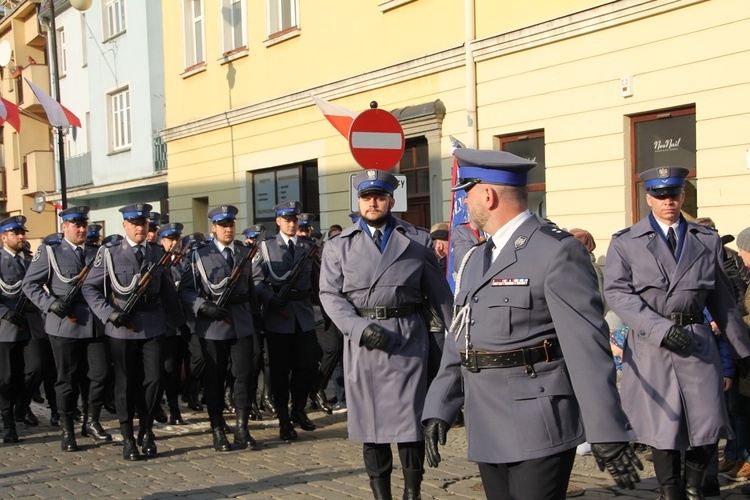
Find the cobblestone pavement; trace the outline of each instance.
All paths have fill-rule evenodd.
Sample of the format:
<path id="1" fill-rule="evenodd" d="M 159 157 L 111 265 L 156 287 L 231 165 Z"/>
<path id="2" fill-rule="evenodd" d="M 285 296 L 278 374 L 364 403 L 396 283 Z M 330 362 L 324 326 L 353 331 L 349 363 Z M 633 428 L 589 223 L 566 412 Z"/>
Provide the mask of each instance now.
<path id="1" fill-rule="evenodd" d="M 117 421 L 103 411 L 103 425 L 115 435 L 116 443 L 95 445 L 90 438 L 77 437 L 81 452 L 65 453 L 60 451 L 59 429 L 48 426 L 48 409 L 34 402 L 33 409 L 42 422 L 37 428 L 17 423 L 22 442 L 17 445 L 0 445 L 0 498 L 68 498 L 101 497 L 155 499 L 181 497 L 199 499 L 240 498 L 267 499 L 298 498 L 372 498 L 362 463 L 361 445 L 346 440 L 346 414 L 328 416 L 320 412 L 309 412 L 318 429 L 312 432 L 299 431 L 299 439 L 291 444 L 279 441 L 277 421 L 268 419 L 250 424 L 251 434 L 259 442 L 258 451 L 239 450 L 223 453 L 214 452 L 206 414 L 185 412 L 189 425 L 181 426 L 154 425 L 159 453 L 157 457 L 137 462 L 122 461 Z M 441 451 L 443 461 L 438 469 L 428 469 L 423 484 L 423 498 L 484 498 L 477 467 L 466 460 L 466 444 L 463 428 L 453 428 L 448 435 L 448 443 Z M 586 490 L 582 498 L 628 497 L 633 498 L 658 498 L 652 465 L 647 461 L 642 481 L 635 491 L 626 493 L 614 487 L 607 474 L 600 472 L 590 456 L 577 457 L 571 484 Z M 722 499 L 748 498 L 740 494 L 741 483 L 730 483 L 722 478 Z M 401 474 L 396 469 L 393 476 L 394 498 L 400 498 L 402 491 Z"/>

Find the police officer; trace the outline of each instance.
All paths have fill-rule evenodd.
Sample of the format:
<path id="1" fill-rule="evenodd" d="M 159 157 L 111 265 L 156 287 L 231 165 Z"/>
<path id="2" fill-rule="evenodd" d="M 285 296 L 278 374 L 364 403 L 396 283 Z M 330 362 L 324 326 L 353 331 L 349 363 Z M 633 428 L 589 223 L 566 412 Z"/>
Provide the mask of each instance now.
<path id="1" fill-rule="evenodd" d="M 731 285 L 722 268 L 722 245 L 718 234 L 710 228 L 686 221 L 680 211 L 685 198 L 684 186 L 688 168 L 665 166 L 647 170 L 639 176 L 645 182 L 646 200 L 651 209 L 650 214 L 634 225 L 614 235 L 608 251 L 605 272 L 605 294 L 608 304 L 630 329 L 623 356 L 621 398 L 639 442 L 652 446 L 655 471 L 663 499 L 681 498 L 681 453 L 684 452 L 684 469 L 685 497 L 702 498 L 701 489 L 707 465 L 716 450 L 719 439 L 732 434 L 724 403 L 722 366 L 711 328 L 703 319 L 706 307 L 725 338 L 731 343 L 738 359 L 750 357 L 750 341 L 737 310 Z M 747 368 L 748 359 L 741 359 L 741 367 Z"/>
<path id="2" fill-rule="evenodd" d="M 158 239 L 158 233 L 161 221 L 161 214 L 157 212 L 150 212 L 148 218 L 148 228 L 147 237 L 146 241 L 150 243 L 156 243 Z"/>
<path id="3" fill-rule="evenodd" d="M 4 425 L 3 443 L 19 443 L 19 438 L 16 430 L 13 407 L 18 401 L 24 388 L 24 347 L 31 337 L 28 319 L 23 307 L 18 305 L 23 296 L 21 288 L 23 278 L 30 260 L 24 251 L 27 230 L 25 226 L 26 217 L 22 215 L 15 215 L 0 221 L 0 237 L 3 247 L 0 251 L 0 411 Z"/>
<path id="4" fill-rule="evenodd" d="M 195 314 L 195 333 L 199 337 L 206 366 L 204 373 L 206 402 L 213 435 L 213 444 L 216 451 L 230 451 L 232 447 L 225 434 L 222 414 L 224 407 L 224 387 L 229 363 L 234 377 L 234 393 L 236 420 L 234 443 L 243 448 L 255 449 L 256 443 L 248 431 L 250 378 L 252 367 L 254 325 L 249 296 L 255 293 L 251 262 L 247 261 L 250 249 L 235 239 L 238 208 L 229 204 L 212 209 L 208 214 L 215 240 L 196 248 L 180 281 L 179 294 L 185 307 Z M 225 304 L 219 306 L 217 302 L 224 293 L 230 293 Z M 240 273 L 235 285 L 231 285 L 230 279 L 233 272 Z"/>
<path id="5" fill-rule="evenodd" d="M 185 325 L 180 329 L 173 323 L 172 318 L 167 317 L 167 327 L 162 344 L 163 362 L 163 369 L 161 382 L 163 390 L 166 394 L 167 403 L 169 408 L 169 425 L 185 425 L 186 421 L 182 417 L 178 402 L 179 394 L 179 389 L 183 360 L 189 361 L 188 345 L 190 336 L 190 329 Z M 184 225 L 178 222 L 165 224 L 158 229 L 159 242 L 164 251 L 173 253 L 171 259 L 172 263 L 184 248 L 179 248 L 180 252 L 175 252 L 177 243 L 181 238 Z M 175 288 L 179 285 L 182 273 L 182 267 L 170 264 L 170 272 Z"/>
<path id="6" fill-rule="evenodd" d="M 315 426 L 304 410 L 317 367 L 317 342 L 315 334 L 315 323 L 311 297 L 314 293 L 313 286 L 317 281 L 313 276 L 313 260 L 308 258 L 287 296 L 281 298 L 278 293 L 283 285 L 289 280 L 293 270 L 313 250 L 314 242 L 309 238 L 297 234 L 302 203 L 296 201 L 288 201 L 274 206 L 279 233 L 260 243 L 260 258 L 253 263 L 255 281 L 258 287 L 258 294 L 265 307 L 264 319 L 269 360 L 271 385 L 280 425 L 279 431 L 281 440 L 294 440 L 297 436 L 293 423 L 308 431 L 314 430 Z M 292 412 L 287 408 L 291 391 Z"/>
<path id="7" fill-rule="evenodd" d="M 59 212 L 62 220 L 63 239 L 40 246 L 23 281 L 23 291 L 39 309 L 46 312 L 45 331 L 49 336 L 57 372 L 56 390 L 58 407 L 62 414 L 62 437 L 61 446 L 63 451 L 78 451 L 73 427 L 79 387 L 88 385 L 85 432 L 97 442 L 110 442 L 112 438 L 101 425 L 99 420 L 104 398 L 105 382 L 108 374 L 109 362 L 103 331 L 95 325 L 97 321 L 79 291 L 68 301 L 64 300 L 72 288 L 79 286 L 83 275 L 79 275 L 86 265 L 92 262 L 96 254 L 96 248 L 86 245 L 89 207 L 85 206 L 74 206 Z"/>
<path id="8" fill-rule="evenodd" d="M 157 452 L 153 430 L 153 417 L 159 396 L 159 381 L 161 369 L 161 343 L 166 327 L 166 315 L 171 315 L 176 325 L 182 325 L 184 321 L 171 277 L 162 266 L 151 271 L 153 278 L 130 312 L 123 310 L 126 304 L 138 291 L 139 282 L 144 275 L 163 258 L 163 252 L 146 242 L 150 204 L 137 203 L 119 208 L 123 216 L 124 239 L 104 245 L 98 251 L 94 265 L 82 288 L 82 293 L 93 312 L 104 322 L 115 373 L 115 398 L 118 418 L 123 439 L 123 459 L 136 460 L 141 458 L 133 433 L 133 420 L 137 406 L 139 412 L 142 453 L 147 456 L 155 456 Z"/>
<path id="9" fill-rule="evenodd" d="M 313 228 L 313 222 L 316 218 L 314 214 L 308 213 L 300 213 L 298 219 L 298 223 L 297 234 L 302 236 L 311 237 Z"/>
<path id="10" fill-rule="evenodd" d="M 263 239 L 267 230 L 266 226 L 262 224 L 255 224 L 245 229 L 242 233 L 245 238 L 245 243 L 250 246 L 260 239 Z"/>
<path id="11" fill-rule="evenodd" d="M 89 224 L 87 229 L 86 244 L 91 245 L 95 247 L 99 247 L 101 240 L 101 231 L 103 226 L 100 224 Z"/>
<path id="12" fill-rule="evenodd" d="M 423 316 L 425 296 L 444 321 L 450 318 L 452 297 L 446 280 L 437 263 L 428 231 L 396 218 L 390 213 L 394 205 L 393 191 L 399 184 L 391 173 L 378 170 L 365 170 L 353 178 L 358 193 L 360 220 L 327 242 L 322 257 L 320 287 L 322 306 L 344 336 L 344 361 L 349 439 L 363 443 L 364 463 L 375 498 L 391 498 L 392 443 L 397 443 L 404 476 L 405 489 L 404 498 L 419 498 L 424 468 L 424 436 L 420 418 L 428 383 L 428 356 L 432 342 L 428 324 Z"/>
<path id="13" fill-rule="evenodd" d="M 478 462 L 487 498 L 564 499 L 577 445 L 588 439 L 600 467 L 607 467 L 621 486 L 632 487 L 638 476 L 633 464 L 641 465 L 628 443 L 634 437 L 620 405 L 601 299 L 587 250 L 575 237 L 529 213 L 526 188 L 527 172 L 537 164 L 506 152 L 461 148 L 454 151 L 459 167 L 459 183 L 453 190 L 465 189 L 469 218 L 488 235 L 488 241 L 473 248 L 456 280 L 455 319 L 447 338 L 440 369 L 428 392 L 422 418 L 426 425 L 427 462 L 434 467 L 439 463 L 438 443 L 445 444 L 445 434 L 464 404 L 470 461 Z"/>

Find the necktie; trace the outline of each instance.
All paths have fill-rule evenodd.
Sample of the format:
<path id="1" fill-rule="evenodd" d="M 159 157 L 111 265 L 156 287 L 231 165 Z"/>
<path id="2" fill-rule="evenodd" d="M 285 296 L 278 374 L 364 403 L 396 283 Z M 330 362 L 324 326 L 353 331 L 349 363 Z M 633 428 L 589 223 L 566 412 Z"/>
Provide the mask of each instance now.
<path id="1" fill-rule="evenodd" d="M 676 255 L 677 247 L 676 235 L 674 230 L 671 226 L 668 231 L 667 237 L 667 241 L 671 251 L 673 255 Z"/>
<path id="2" fill-rule="evenodd" d="M 223 251 L 224 255 L 225 258 L 230 268 L 234 268 L 234 263 L 232 251 L 229 247 L 225 247 Z"/>
<path id="3" fill-rule="evenodd" d="M 294 261 L 295 252 L 295 248 L 294 241 L 290 238 L 288 241 L 288 248 L 287 252 L 292 261 Z"/>
<path id="4" fill-rule="evenodd" d="M 377 229 L 376 229 L 373 235 L 373 240 L 375 244 L 378 249 L 382 253 L 381 247 L 382 241 L 382 234 L 381 230 Z"/>
<path id="5" fill-rule="evenodd" d="M 75 249 L 75 253 L 78 260 L 83 264 L 85 264 L 84 261 L 84 256 L 83 251 L 80 247 L 76 247 Z"/>
<path id="6" fill-rule="evenodd" d="M 22 258 L 20 254 L 16 254 L 14 258 L 15 261 L 17 265 L 22 273 L 25 273 L 26 269 Z"/>
<path id="7" fill-rule="evenodd" d="M 142 253 L 143 246 L 141 245 L 136 245 L 135 248 L 135 256 L 138 263 L 140 265 L 142 264 L 144 259 L 143 252 Z"/>
<path id="8" fill-rule="evenodd" d="M 489 238 L 484 246 L 484 273 L 487 272 L 492 262 L 492 255 L 494 247 L 495 247 L 493 238 Z"/>

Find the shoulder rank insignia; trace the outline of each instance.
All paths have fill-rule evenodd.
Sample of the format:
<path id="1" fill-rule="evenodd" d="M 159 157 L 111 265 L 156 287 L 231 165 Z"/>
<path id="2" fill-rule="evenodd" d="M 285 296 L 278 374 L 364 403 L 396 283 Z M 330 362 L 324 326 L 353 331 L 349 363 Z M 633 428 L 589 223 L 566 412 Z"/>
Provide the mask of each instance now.
<path id="1" fill-rule="evenodd" d="M 625 228 L 613 234 L 612 238 L 616 238 L 630 231 L 631 228 L 629 227 L 627 228 Z"/>
<path id="2" fill-rule="evenodd" d="M 40 246 L 37 250 L 33 257 L 32 262 L 36 262 L 41 256 L 42 246 Z"/>
<path id="3" fill-rule="evenodd" d="M 541 225 L 539 231 L 558 240 L 562 240 L 568 237 L 572 237 L 572 234 L 559 228 L 559 227 L 552 225 Z"/>
<path id="4" fill-rule="evenodd" d="M 103 251 L 99 250 L 97 253 L 94 264 L 94 267 L 100 267 L 102 263 L 103 259 Z"/>

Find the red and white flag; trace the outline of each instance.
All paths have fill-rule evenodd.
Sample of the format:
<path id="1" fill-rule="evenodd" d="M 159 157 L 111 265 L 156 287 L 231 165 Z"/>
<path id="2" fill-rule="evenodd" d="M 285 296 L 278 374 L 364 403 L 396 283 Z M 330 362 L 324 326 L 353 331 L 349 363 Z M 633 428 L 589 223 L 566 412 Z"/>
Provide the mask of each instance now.
<path id="1" fill-rule="evenodd" d="M 20 131 L 21 122 L 18 106 L 0 97 L 0 124 L 7 122 L 18 132 Z"/>
<path id="2" fill-rule="evenodd" d="M 311 94 L 311 97 L 320 110 L 339 133 L 348 139 L 349 137 L 349 131 L 352 123 L 358 115 L 358 113 L 352 111 L 315 96 Z"/>
<path id="3" fill-rule="evenodd" d="M 81 127 L 80 119 L 74 114 L 40 89 L 26 78 L 24 78 L 27 83 L 36 96 L 46 113 L 50 125 L 55 126 L 66 126 Z"/>

